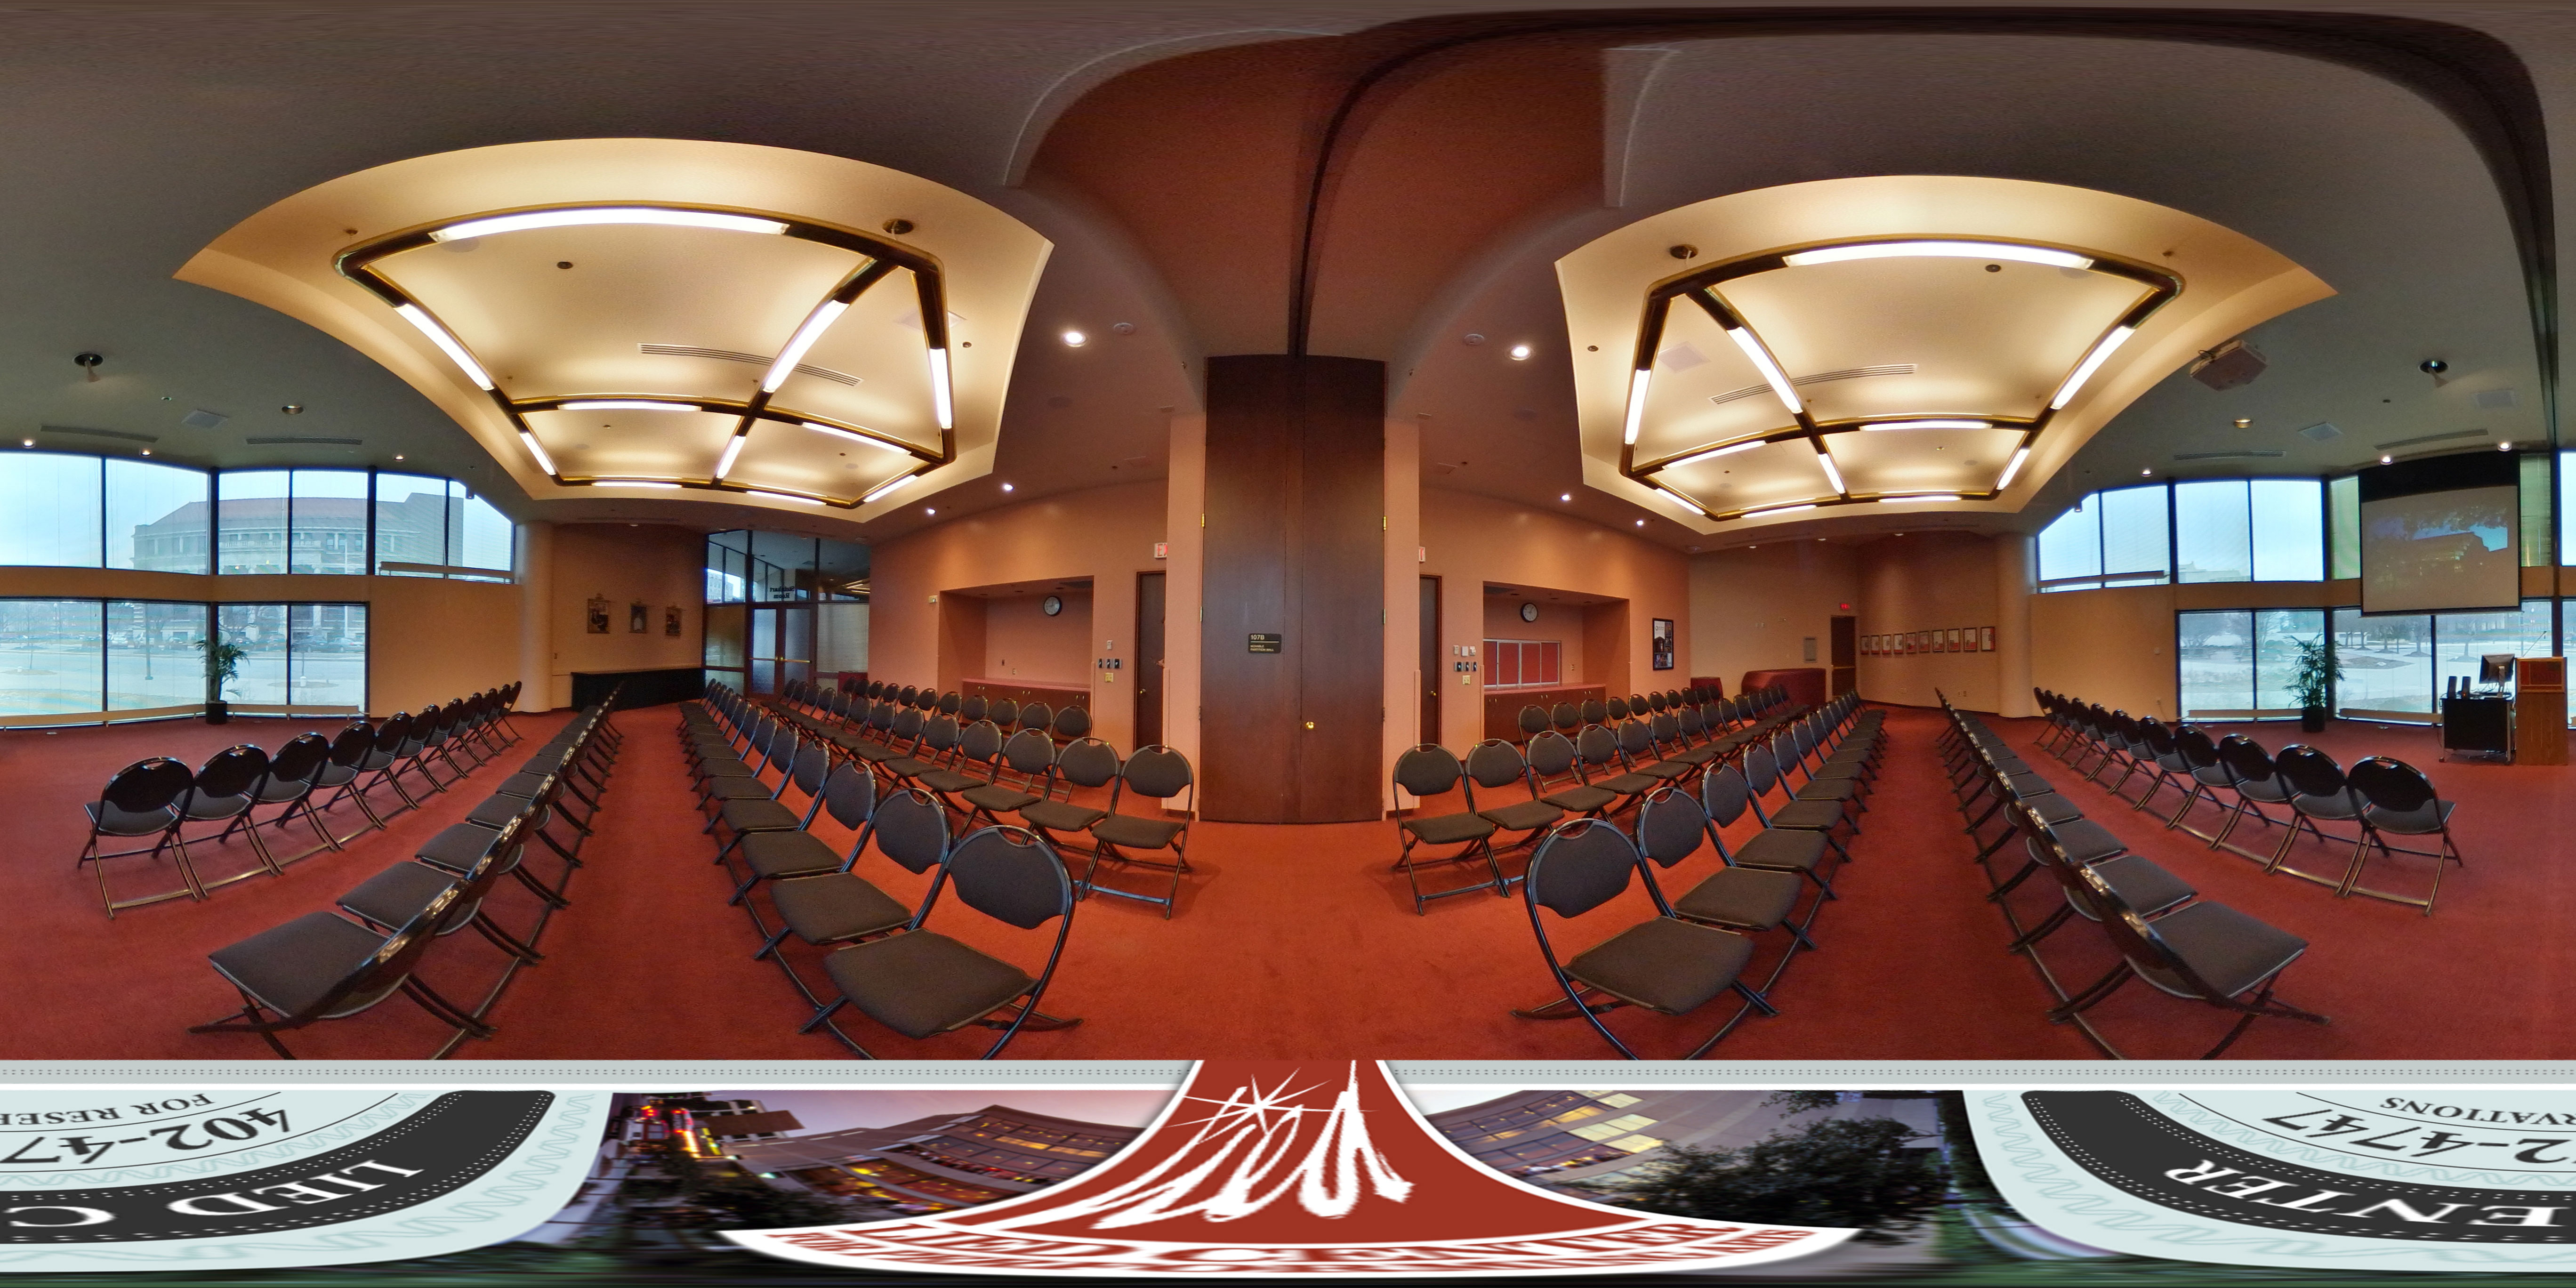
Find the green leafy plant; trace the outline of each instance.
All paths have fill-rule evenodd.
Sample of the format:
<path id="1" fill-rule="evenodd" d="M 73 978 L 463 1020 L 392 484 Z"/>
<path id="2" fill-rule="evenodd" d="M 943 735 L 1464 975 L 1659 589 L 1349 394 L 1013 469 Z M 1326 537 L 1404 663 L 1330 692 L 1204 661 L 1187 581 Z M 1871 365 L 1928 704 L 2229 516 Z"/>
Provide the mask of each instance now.
<path id="1" fill-rule="evenodd" d="M 2295 667 L 2289 688 L 2302 707 L 2321 708 L 2329 706 L 2333 684 L 2343 678 L 2343 667 L 2331 635 L 2322 635 L 2312 640 L 2293 640 Z"/>
<path id="2" fill-rule="evenodd" d="M 222 689 L 238 677 L 240 665 L 248 654 L 248 650 L 236 643 L 217 637 L 207 637 L 196 641 L 194 645 L 204 656 L 208 702 L 221 701 Z"/>

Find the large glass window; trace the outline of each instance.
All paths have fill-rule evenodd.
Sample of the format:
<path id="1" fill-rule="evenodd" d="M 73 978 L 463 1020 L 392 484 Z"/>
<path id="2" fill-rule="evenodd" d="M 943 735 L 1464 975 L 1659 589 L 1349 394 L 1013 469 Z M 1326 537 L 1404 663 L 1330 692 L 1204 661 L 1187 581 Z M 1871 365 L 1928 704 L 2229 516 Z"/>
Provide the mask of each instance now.
<path id="1" fill-rule="evenodd" d="M 222 604 L 215 611 L 221 638 L 246 650 L 235 678 L 224 686 L 221 696 L 225 701 L 262 706 L 283 706 L 287 701 L 287 606 L 282 604 Z"/>
<path id="2" fill-rule="evenodd" d="M 102 606 L 98 600 L 0 599 L 0 716 L 38 716 L 102 711 Z"/>
<path id="3" fill-rule="evenodd" d="M 2325 569 L 2323 490 L 2317 481 L 2305 479 L 2257 479 L 2249 483 L 2252 580 L 2261 581 L 2322 581 Z"/>
<path id="4" fill-rule="evenodd" d="M 2358 477 L 2346 475 L 2328 482 L 2331 540 L 2330 578 L 2338 580 L 2357 579 L 2360 575 L 2360 535 Z"/>
<path id="5" fill-rule="evenodd" d="M 211 556 L 211 474 L 201 471 L 136 460 L 109 458 L 105 460 L 105 523 L 106 567 L 202 574 L 209 571 Z"/>
<path id="6" fill-rule="evenodd" d="M 216 533 L 216 571 L 227 574 L 286 574 L 291 471 L 281 470 L 224 472 L 219 475 Z"/>
<path id="7" fill-rule="evenodd" d="M 2551 501 L 2551 457 L 2544 454 L 2532 454 L 2519 457 L 2520 544 L 2521 562 L 2524 567 L 2547 567 L 2555 562 L 2552 546 Z"/>
<path id="8" fill-rule="evenodd" d="M 2173 490 L 2176 578 L 2183 583 L 2252 581 L 2251 517 L 2248 505 L 2248 490 L 2244 480 L 2218 480 L 2177 484 Z"/>
<path id="9" fill-rule="evenodd" d="M 2428 615 L 2362 616 L 2358 608 L 2334 609 L 2334 627 L 2343 674 L 2337 686 L 2339 709 L 2428 714 L 2433 711 L 2434 673 L 2432 618 Z"/>
<path id="10" fill-rule="evenodd" d="M 207 629 L 208 610 L 205 604 L 138 601 L 109 601 L 105 606 L 107 665 L 106 710 L 125 711 L 194 706 L 206 700 L 202 655 L 195 645 Z"/>
<path id="11" fill-rule="evenodd" d="M 290 605 L 287 609 L 288 651 L 288 704 L 295 711 L 364 711 L 368 636 L 368 605 L 356 603 Z"/>
<path id="12" fill-rule="evenodd" d="M 2105 585 L 2152 584 L 2168 579 L 2171 571 L 2166 489 L 2159 485 L 2101 493 L 2103 572 Z"/>
<path id="13" fill-rule="evenodd" d="M 101 468 L 100 457 L 43 453 L 16 453 L 0 469 L 0 564 L 98 567 L 102 548 L 100 529 Z"/>
<path id="14" fill-rule="evenodd" d="M 2482 655 L 2506 653 L 2519 657 L 2552 656 L 2550 601 L 2543 599 L 2524 601 L 2519 612 L 2438 614 L 2434 624 L 2435 644 L 2434 693 L 2446 691 L 2455 675 L 2475 683 Z"/>
<path id="15" fill-rule="evenodd" d="M 2297 668 L 2297 643 L 2320 639 L 2326 628 L 2325 612 L 2319 608 L 2182 612 L 2176 616 L 2181 708 L 2189 716 L 2205 718 L 2221 715 L 2240 718 L 2248 712 L 2270 717 L 2295 716 L 2299 704 L 2290 687 Z"/>
<path id="16" fill-rule="evenodd" d="M 2038 538 L 2039 579 L 2043 590 L 2093 588 L 2099 583 L 2081 579 L 2098 579 L 2101 569 L 2101 557 L 2098 497 L 2089 496 L 2043 529 Z"/>
<path id="17" fill-rule="evenodd" d="M 289 571 L 296 573 L 363 575 L 367 570 L 368 474 L 364 471 L 298 469 L 292 472 L 290 517 L 291 521 Z"/>
<path id="18" fill-rule="evenodd" d="M 457 502 L 451 509 L 458 528 L 449 541 L 451 566 L 490 570 L 505 575 L 512 570 L 514 527 L 507 517 L 483 498 L 466 493 L 462 483 L 452 484 Z"/>
<path id="19" fill-rule="evenodd" d="M 386 565 L 447 566 L 446 544 L 448 479 L 389 473 L 377 474 L 375 496 L 376 556 L 378 571 L 385 575 L 437 575 L 432 573 L 392 569 Z"/>
<path id="20" fill-rule="evenodd" d="M 745 530 L 711 533 L 707 541 L 705 601 L 710 604 L 743 603 L 749 599 L 748 564 L 749 533 Z"/>

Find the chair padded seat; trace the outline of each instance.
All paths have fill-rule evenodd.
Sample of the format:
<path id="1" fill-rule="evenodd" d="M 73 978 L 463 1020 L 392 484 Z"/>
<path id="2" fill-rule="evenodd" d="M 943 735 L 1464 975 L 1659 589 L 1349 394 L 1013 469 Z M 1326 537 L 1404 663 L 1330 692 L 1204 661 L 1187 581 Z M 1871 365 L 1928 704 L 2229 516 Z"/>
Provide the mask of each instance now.
<path id="1" fill-rule="evenodd" d="M 1666 759 L 1648 765 L 1638 772 L 1662 782 L 1674 782 L 1700 772 L 1703 766 L 1678 760 Z"/>
<path id="2" fill-rule="evenodd" d="M 775 798 L 776 791 L 758 778 L 717 778 L 704 786 L 704 799 L 716 801 L 738 801 Z"/>
<path id="3" fill-rule="evenodd" d="M 1766 931 L 1779 925 L 1796 904 L 1803 882 L 1795 872 L 1732 866 L 1715 873 L 1673 901 L 1674 911 L 1687 919 Z"/>
<path id="4" fill-rule="evenodd" d="M 1619 796 L 1641 795 L 1663 785 L 1661 780 L 1642 773 L 1629 772 L 1617 775 L 1592 785 L 1603 788 Z"/>
<path id="5" fill-rule="evenodd" d="M 1497 830 L 1520 832 L 1534 831 L 1552 826 L 1563 817 L 1564 811 L 1558 807 L 1545 801 L 1532 800 L 1478 811 L 1478 815 L 1494 824 Z"/>
<path id="6" fill-rule="evenodd" d="M 748 868 L 755 876 L 772 878 L 804 876 L 835 871 L 841 867 L 844 858 L 824 842 L 803 830 L 754 830 L 744 837 L 740 848 Z"/>
<path id="7" fill-rule="evenodd" d="M 778 801 L 764 797 L 760 799 L 729 801 L 718 815 L 727 827 L 738 833 L 796 831 L 802 826 L 802 819 L 793 809 Z"/>
<path id="8" fill-rule="evenodd" d="M 1617 799 L 1618 793 L 1599 786 L 1579 784 L 1542 797 L 1542 801 L 1578 815 L 1587 814 L 1610 805 Z"/>
<path id="9" fill-rule="evenodd" d="M 945 795 L 962 793 L 982 784 L 984 781 L 955 770 L 940 768 L 925 768 L 922 772 L 912 775 L 913 781 L 925 789 Z"/>
<path id="10" fill-rule="evenodd" d="M 2307 941 L 2223 904 L 2199 903 L 2172 913 L 2154 923 L 2154 928 L 2168 946 L 2224 997 L 2241 993 L 2281 970 L 2305 951 Z M 2196 996 L 2175 973 L 2141 964 L 2139 973 L 2153 985 L 2177 996 Z"/>
<path id="11" fill-rule="evenodd" d="M 2363 816 L 2370 826 L 2384 832 L 2414 835 L 2439 833 L 2446 826 L 2448 818 L 2456 807 L 2456 801 L 2435 800 L 2413 810 L 2399 811 L 2372 805 L 2364 809 Z"/>
<path id="12" fill-rule="evenodd" d="M 421 914 L 431 902 L 458 883 L 459 875 L 418 862 L 394 864 L 347 893 L 338 902 L 340 907 L 376 925 L 396 930 Z M 449 910 L 440 927 L 442 933 L 465 924 L 474 914 L 477 905 L 460 903 Z"/>
<path id="13" fill-rule="evenodd" d="M 496 794 L 512 795 L 524 799 L 533 798 L 546 782 L 548 775 L 541 773 L 524 771 L 514 774 L 502 782 L 495 790 Z"/>
<path id="14" fill-rule="evenodd" d="M 2348 796 L 2341 795 L 2325 797 L 2300 795 L 2292 803 L 2300 813 L 2312 818 L 2333 821 L 2353 821 L 2359 818 L 2361 812 L 2352 805 Z"/>
<path id="15" fill-rule="evenodd" d="M 755 771 L 749 764 L 737 759 L 709 760 L 699 764 L 696 775 L 702 780 L 717 779 L 747 779 L 756 777 Z"/>
<path id="16" fill-rule="evenodd" d="M 1851 779 L 1822 778 L 1811 781 L 1799 787 L 1793 799 L 1803 802 L 1821 801 L 1836 802 L 1851 800 L 1858 796 L 1859 784 Z"/>
<path id="17" fill-rule="evenodd" d="M 1054 800 L 1041 800 L 1020 807 L 1018 813 L 1031 827 L 1054 832 L 1079 832 L 1087 829 L 1108 816 L 1107 811 Z"/>
<path id="18" fill-rule="evenodd" d="M 1126 848 L 1155 849 L 1167 846 L 1188 827 L 1188 822 L 1153 818 L 1132 814 L 1115 813 L 1107 815 L 1093 824 L 1090 830 L 1094 838 L 1112 845 Z"/>
<path id="19" fill-rule="evenodd" d="M 1734 861 L 1739 867 L 1776 870 L 1794 873 L 1815 870 L 1828 854 L 1828 841 L 1822 831 L 1774 827 L 1755 834 L 1733 853 Z"/>
<path id="20" fill-rule="evenodd" d="M 101 833 L 118 836 L 138 836 L 154 834 L 168 829 L 177 816 L 175 807 L 165 807 L 157 811 L 130 812 L 104 802 L 92 801 L 85 804 L 88 815 Z"/>
<path id="21" fill-rule="evenodd" d="M 889 747 L 855 738 L 839 739 L 833 740 L 853 757 L 877 765 L 883 765 L 901 758 L 899 753 Z"/>
<path id="22" fill-rule="evenodd" d="M 1743 936 L 1665 916 L 1633 926 L 1573 958 L 1564 969 L 1573 979 L 1636 1005 L 1667 1014 L 1685 1014 L 1717 996 L 1734 983 L 1753 953 L 1753 941 Z"/>
<path id="23" fill-rule="evenodd" d="M 2091 866 L 2121 853 L 2126 849 L 2125 844 L 2101 824 L 2080 818 L 2051 825 L 2051 829 L 2070 860 L 2080 865 Z"/>
<path id="24" fill-rule="evenodd" d="M 1838 802 L 1823 800 L 1794 800 L 1771 812 L 1769 820 L 1771 828 L 1824 832 L 1842 825 L 1847 816 Z"/>
<path id="25" fill-rule="evenodd" d="M 2083 819 L 2082 811 L 2061 794 L 2048 793 L 2027 798 L 2023 801 L 2041 820 L 2053 828 Z"/>
<path id="26" fill-rule="evenodd" d="M 1458 813 L 1402 820 L 1401 828 L 1412 834 L 1422 843 L 1437 845 L 1461 843 L 1484 839 L 1498 830 L 1495 821 L 1475 813 Z"/>
<path id="27" fill-rule="evenodd" d="M 443 829 L 415 851 L 414 858 L 460 875 L 468 872 L 491 848 L 497 840 L 497 830 L 461 822 Z"/>
<path id="28" fill-rule="evenodd" d="M 1836 781 L 1859 780 L 1867 773 L 1865 767 L 1855 762 L 1838 762 L 1829 760 L 1817 766 L 1813 778 L 1819 781 Z"/>
<path id="29" fill-rule="evenodd" d="M 1036 795 L 1001 784 L 988 784 L 962 792 L 961 798 L 974 807 L 995 815 L 1017 811 L 1040 800 Z"/>
<path id="30" fill-rule="evenodd" d="M 246 792 L 240 795 L 221 797 L 192 797 L 188 801 L 184 817 L 191 821 L 218 821 L 233 818 L 251 809 L 256 801 Z"/>
<path id="31" fill-rule="evenodd" d="M 313 912 L 210 953 L 209 960 L 220 973 L 271 1010 L 288 1015 L 301 1014 L 384 946 L 385 936 L 328 913 Z M 352 997 L 350 1012 L 381 999 L 381 992 L 374 998 Z"/>
<path id="32" fill-rule="evenodd" d="M 531 804 L 526 798 L 496 794 L 478 804 L 466 817 L 468 823 L 497 830 L 522 814 Z"/>
<path id="33" fill-rule="evenodd" d="M 2091 869 L 2132 909 L 2143 917 L 2153 917 L 2193 898 L 2197 892 L 2189 883 L 2142 856 L 2124 855 L 2095 863 Z M 2070 905 L 2090 919 L 2090 914 L 2079 904 L 2074 904 L 2070 894 Z"/>
<path id="34" fill-rule="evenodd" d="M 779 881 L 770 888 L 772 899 L 787 927 L 807 942 L 819 944 L 840 941 L 900 928 L 909 922 L 913 912 L 871 883 L 854 875 L 838 872 Z"/>
<path id="35" fill-rule="evenodd" d="M 990 1013 L 1027 991 L 1036 981 L 1016 967 L 936 932 L 918 930 L 845 947 L 825 957 L 826 972 L 845 997 L 866 1015 L 901 1034 L 918 1040 L 957 1027 Z"/>

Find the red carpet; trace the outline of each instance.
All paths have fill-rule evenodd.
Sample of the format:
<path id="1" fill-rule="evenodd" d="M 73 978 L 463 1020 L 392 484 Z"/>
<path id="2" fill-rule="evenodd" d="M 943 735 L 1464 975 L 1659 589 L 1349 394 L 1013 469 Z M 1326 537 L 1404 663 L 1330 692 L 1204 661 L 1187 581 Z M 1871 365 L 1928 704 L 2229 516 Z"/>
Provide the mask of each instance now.
<path id="1" fill-rule="evenodd" d="M 1044 1009 L 1085 1024 L 1016 1038 L 1005 1055 L 1025 1059 L 1361 1056 L 1412 1059 L 1595 1059 L 1611 1053 L 1581 1021 L 1524 1022 L 1507 1011 L 1552 997 L 1521 900 L 1466 894 L 1413 916 L 1388 823 L 1279 827 L 1201 823 L 1178 913 L 1101 897 L 1078 905 L 1070 946 Z M 2259 1022 L 2230 1055 L 2306 1059 L 2556 1058 L 2576 1046 L 2559 1016 L 2561 886 L 2550 864 L 2567 770 L 2438 764 L 2427 731 L 2353 726 L 2318 740 L 2345 761 L 2382 750 L 2423 766 L 2461 806 L 2456 827 L 2471 867 L 2450 873 L 2435 917 L 2277 877 L 2132 812 L 2042 755 L 2033 761 L 2096 818 L 2213 897 L 2309 938 L 2316 947 L 2284 978 L 2283 999 L 2334 1016 L 2331 1028 Z M 2 1054 L 17 1059 L 257 1059 L 267 1054 L 256 1038 L 185 1033 L 236 1005 L 204 953 L 330 902 L 469 808 L 562 717 L 520 717 L 532 741 L 386 833 L 213 893 L 104 918 L 89 877 L 71 863 L 83 836 L 78 807 L 119 764 L 156 752 L 194 760 L 230 741 L 283 742 L 285 721 L 0 734 L 0 760 L 40 805 L 3 825 L 17 859 L 0 877 L 15 932 L 0 943 L 0 972 L 48 1001 L 17 1016 Z M 541 947 L 548 960 L 522 972 L 491 1017 L 499 1036 L 465 1044 L 459 1056 L 495 1059 L 846 1059 L 830 1037 L 793 1032 L 807 1013 L 736 908 L 687 794 L 670 707 L 619 715 L 626 736 L 599 828 Z M 1715 1052 L 1733 1059 L 2086 1059 L 2096 1054 L 2077 1032 L 2045 1023 L 2046 993 L 2006 940 L 1932 752 L 1937 716 L 1901 709 L 1889 715 L 1887 764 L 1840 891 L 1813 928 L 1823 951 L 1802 955 L 1772 992 L 1780 1016 L 1748 1018 Z M 2213 1042 L 2227 1018 L 2133 985 L 2096 1012 L 2116 1043 L 2140 1058 L 2190 1057 Z M 399 997 L 364 1015 L 287 1036 L 309 1058 L 412 1058 L 434 1049 L 443 1032 Z M 1609 1022 L 1650 1059 L 1683 1052 L 1732 1009 L 1719 1002 L 1687 1020 L 1620 1011 Z M 478 996 L 500 954 L 470 932 L 442 942 L 423 974 L 450 996 Z M 846 1027 L 885 1059 L 972 1058 L 992 1040 L 985 1029 L 915 1043 L 853 1016 Z M 931 925 L 1032 965 L 1044 945 L 944 899 Z M 2083 979 L 2109 961 L 2097 930 L 2071 925 L 2047 942 L 2052 965 Z M 1644 914 L 1635 890 L 1564 940 L 1579 947 Z M 860 871 L 901 899 L 917 899 L 928 884 L 870 853 Z M 1664 878 L 1675 894 L 1716 867 L 1705 853 Z M 534 902 L 506 886 L 495 915 L 519 927 Z M 2373 879 L 2401 885 L 2425 869 L 2412 870 L 2374 864 Z M 2256 733 L 2277 750 L 2295 730 L 2263 725 Z M 2017 740 L 2037 735 L 2037 722 L 2002 722 Z M 810 979 L 820 979 L 812 950 L 792 951 Z M 1754 967 L 1765 972 L 1781 938 L 1771 935 Z M 248 860 L 209 852 L 210 873 Z"/>

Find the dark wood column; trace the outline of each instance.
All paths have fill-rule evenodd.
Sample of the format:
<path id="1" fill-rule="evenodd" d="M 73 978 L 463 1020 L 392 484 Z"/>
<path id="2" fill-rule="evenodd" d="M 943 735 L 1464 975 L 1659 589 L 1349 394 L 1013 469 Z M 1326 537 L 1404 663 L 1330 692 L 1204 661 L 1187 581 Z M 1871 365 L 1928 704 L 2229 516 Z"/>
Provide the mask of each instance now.
<path id="1" fill-rule="evenodd" d="M 1209 819 L 1264 823 L 1374 820 L 1379 816 L 1384 612 L 1384 365 L 1374 360 L 1251 354 L 1210 359 L 1208 374 L 1200 809 Z M 1276 636 L 1278 652 L 1253 652 L 1253 636 Z"/>

